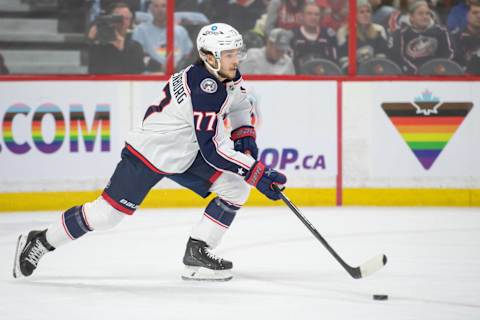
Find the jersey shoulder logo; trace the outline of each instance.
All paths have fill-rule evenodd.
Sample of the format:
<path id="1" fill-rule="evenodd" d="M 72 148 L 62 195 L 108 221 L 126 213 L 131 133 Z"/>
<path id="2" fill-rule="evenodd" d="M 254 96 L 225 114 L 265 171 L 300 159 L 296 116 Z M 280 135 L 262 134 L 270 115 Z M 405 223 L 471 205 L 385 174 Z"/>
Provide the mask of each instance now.
<path id="1" fill-rule="evenodd" d="M 214 93 L 216 92 L 218 87 L 216 81 L 210 78 L 206 78 L 201 82 L 200 86 L 203 91 L 207 93 Z"/>

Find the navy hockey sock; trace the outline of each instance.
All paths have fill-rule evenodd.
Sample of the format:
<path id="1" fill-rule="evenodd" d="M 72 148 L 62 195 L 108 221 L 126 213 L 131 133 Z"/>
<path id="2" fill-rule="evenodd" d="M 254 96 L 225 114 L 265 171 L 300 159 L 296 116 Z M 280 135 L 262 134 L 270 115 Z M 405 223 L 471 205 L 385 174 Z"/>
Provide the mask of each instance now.
<path id="1" fill-rule="evenodd" d="M 228 228 L 234 220 L 236 213 L 240 208 L 237 206 L 227 202 L 217 197 L 211 201 L 208 205 L 205 210 L 205 215 L 211 220 L 220 225 L 226 228 Z"/>
<path id="2" fill-rule="evenodd" d="M 86 233 L 93 230 L 89 226 L 83 214 L 83 206 L 77 206 L 71 208 L 64 212 L 62 216 L 63 224 L 64 228 L 68 235 L 72 240 L 78 238 L 82 236 Z"/>

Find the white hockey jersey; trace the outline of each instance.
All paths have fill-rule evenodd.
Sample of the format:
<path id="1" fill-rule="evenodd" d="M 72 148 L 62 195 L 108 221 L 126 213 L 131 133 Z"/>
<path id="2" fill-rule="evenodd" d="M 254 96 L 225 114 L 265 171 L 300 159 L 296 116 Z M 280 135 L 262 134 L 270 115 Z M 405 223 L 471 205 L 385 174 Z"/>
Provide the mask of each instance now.
<path id="1" fill-rule="evenodd" d="M 194 64 L 171 76 L 163 90 L 164 96 L 160 102 L 149 107 L 144 116 L 141 126 L 131 131 L 126 140 L 127 146 L 148 160 L 150 168 L 163 173 L 182 173 L 190 167 L 199 151 L 205 160 L 216 169 L 222 171 L 229 171 L 244 176 L 256 160 L 251 157 L 233 149 L 233 143 L 230 138 L 230 131 L 225 126 L 225 120 L 227 116 L 233 129 L 246 125 L 251 125 L 251 117 L 252 105 L 248 102 L 246 90 L 242 86 L 243 79 L 238 71 L 234 80 L 221 82 L 208 71 L 203 64 Z"/>

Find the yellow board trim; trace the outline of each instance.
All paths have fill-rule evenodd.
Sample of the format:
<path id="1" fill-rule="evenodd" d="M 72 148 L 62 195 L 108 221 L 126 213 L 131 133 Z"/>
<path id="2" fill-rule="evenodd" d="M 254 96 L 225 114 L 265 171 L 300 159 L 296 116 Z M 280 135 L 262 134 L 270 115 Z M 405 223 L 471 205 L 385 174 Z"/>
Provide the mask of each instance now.
<path id="1" fill-rule="evenodd" d="M 367 206 L 371 205 L 380 206 L 476 206 L 480 206 L 480 189 L 454 189 L 422 188 L 420 189 L 406 188 L 354 188 L 343 190 L 343 205 L 348 206 L 352 205 Z"/>
<path id="2" fill-rule="evenodd" d="M 419 189 L 397 188 L 393 189 L 353 188 L 343 189 L 343 205 L 348 206 L 476 206 L 480 206 L 480 189 Z M 96 191 L 64 192 L 0 193 L 0 212 L 23 211 L 59 211 L 94 200 L 101 194 L 101 190 Z M 153 189 L 140 207 L 145 208 L 161 208 L 204 207 L 213 196 L 203 199 L 187 189 Z M 298 206 L 336 206 L 336 190 L 332 188 L 319 189 L 303 188 L 289 188 L 286 192 L 287 196 Z M 252 190 L 247 206 L 278 206 L 283 205 L 281 201 L 270 201 L 256 190 Z"/>
<path id="3" fill-rule="evenodd" d="M 67 192 L 42 192 L 20 193 L 0 193 L 0 212 L 21 211 L 43 211 L 62 210 L 94 200 L 101 194 L 101 190 L 95 191 Z M 205 199 L 186 189 L 152 189 L 140 207 L 142 208 L 203 207 L 209 202 L 213 195 Z M 297 205 L 312 206 L 332 206 L 336 204 L 335 189 L 317 189 L 293 188 L 286 192 L 287 196 L 294 198 Z M 275 202 L 268 199 L 256 190 L 252 190 L 250 197 L 246 205 L 251 206 L 276 206 L 283 204 L 279 201 Z"/>

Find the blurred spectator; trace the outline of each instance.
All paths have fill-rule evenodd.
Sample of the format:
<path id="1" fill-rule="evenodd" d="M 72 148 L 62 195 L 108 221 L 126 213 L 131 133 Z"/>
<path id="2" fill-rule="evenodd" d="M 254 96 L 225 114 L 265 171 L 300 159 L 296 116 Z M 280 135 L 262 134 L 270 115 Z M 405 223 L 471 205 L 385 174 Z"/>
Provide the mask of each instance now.
<path id="1" fill-rule="evenodd" d="M 134 29 L 133 39 L 139 42 L 142 46 L 144 51 L 150 58 L 147 65 L 147 70 L 153 72 L 165 72 L 167 54 L 166 49 L 167 45 L 166 28 L 166 10 L 167 0 L 152 0 L 149 8 L 153 17 L 153 21 L 148 21 L 141 24 Z M 174 54 L 175 66 L 177 69 L 183 67 L 192 57 L 192 53 L 193 45 L 186 29 L 180 25 L 175 25 L 174 30 Z"/>
<path id="2" fill-rule="evenodd" d="M 480 74 L 480 3 L 475 3 L 471 2 L 467 14 L 467 25 L 463 30 L 458 32 L 453 35 L 455 47 L 455 59 L 460 65 L 465 67 L 467 73 L 472 74 Z"/>
<path id="3" fill-rule="evenodd" d="M 347 23 L 348 13 L 348 0 L 316 0 L 316 1 L 324 11 L 322 16 L 321 23 L 322 28 L 330 28 L 336 31 L 341 27 Z"/>
<path id="4" fill-rule="evenodd" d="M 264 46 L 265 44 L 264 35 L 263 37 L 263 32 L 258 32 L 257 29 L 252 29 L 243 34 L 243 43 L 247 50 L 251 48 L 260 48 Z"/>
<path id="5" fill-rule="evenodd" d="M 389 16 L 387 20 L 386 30 L 391 34 L 398 30 L 410 25 L 410 18 L 409 7 L 418 0 L 399 0 L 399 9 L 394 9 Z"/>
<path id="6" fill-rule="evenodd" d="M 337 43 L 335 33 L 331 28 L 320 28 L 321 10 L 319 5 L 315 2 L 306 3 L 303 9 L 303 21 L 301 26 L 293 30 L 293 35 L 292 44 L 294 56 L 295 67 L 297 72 L 301 70 L 302 65 L 313 58 L 326 59 L 336 63 L 338 58 L 337 55 Z"/>
<path id="7" fill-rule="evenodd" d="M 182 11 L 199 12 L 200 10 L 200 3 L 198 2 L 202 2 L 204 1 L 192 0 L 176 0 L 175 3 L 175 11 Z"/>
<path id="8" fill-rule="evenodd" d="M 204 13 L 208 18 L 211 21 L 230 24 L 229 19 L 230 21 L 230 17 L 232 6 L 237 0 L 203 0 L 200 4 L 200 11 Z M 237 27 L 233 23 L 230 25 Z"/>
<path id="9" fill-rule="evenodd" d="M 89 16 L 89 20 L 87 20 L 91 23 L 93 23 L 93 22 L 98 15 L 100 15 L 101 11 L 102 11 L 101 8 L 100 0 L 92 0 L 90 5 Z"/>
<path id="10" fill-rule="evenodd" d="M 174 13 L 175 24 L 181 25 L 185 27 L 192 26 L 199 26 L 203 27 L 205 25 L 210 23 L 210 20 L 206 16 L 206 15 L 200 12 L 186 11 L 179 11 Z M 153 17 L 151 13 L 137 11 L 135 14 L 135 23 L 140 24 L 146 22 L 153 22 Z M 197 32 L 195 36 L 199 33 Z"/>
<path id="11" fill-rule="evenodd" d="M 389 19 L 392 13 L 396 11 L 397 10 L 393 7 L 384 3 L 384 0 L 369 0 L 370 5 L 371 3 L 372 9 L 372 22 L 380 25 L 387 29 Z"/>
<path id="12" fill-rule="evenodd" d="M 280 28 L 284 29 L 289 30 L 300 27 L 301 23 L 302 15 L 302 9 L 305 2 L 304 0 L 271 0 L 267 8 L 267 17 L 265 25 L 265 34 L 269 34 L 272 29 L 276 28 Z"/>
<path id="13" fill-rule="evenodd" d="M 467 25 L 467 14 L 469 10 L 469 6 L 472 4 L 477 6 L 480 5 L 480 0 L 461 0 L 459 4 L 451 8 L 447 18 L 447 26 L 449 31 L 460 31 L 465 29 Z"/>
<path id="14" fill-rule="evenodd" d="M 151 0 L 140 0 L 140 11 L 145 12 L 147 12 L 149 10 L 149 6 L 151 2 Z M 186 1 L 191 1 L 189 0 L 188 0 Z M 197 1 L 202 1 L 200 0 L 199 0 Z"/>
<path id="15" fill-rule="evenodd" d="M 256 21 L 254 26 L 252 29 L 248 30 L 242 34 L 243 38 L 244 44 L 247 50 L 251 48 L 261 48 L 265 46 L 265 25 L 267 18 L 267 14 L 263 13 Z M 264 3 L 268 1 L 263 0 Z"/>
<path id="16" fill-rule="evenodd" d="M 446 29 L 435 24 L 432 17 L 431 11 L 426 1 L 422 0 L 418 0 L 411 4 L 409 8 L 409 19 L 410 25 L 398 30 L 394 33 L 390 43 L 391 49 L 391 58 L 400 65 L 405 73 L 413 74 L 417 72 L 418 68 L 426 62 L 434 58 L 442 58 L 451 59 L 453 55 L 453 51 L 449 36 Z"/>
<path id="17" fill-rule="evenodd" d="M 388 26 L 386 30 L 390 33 L 394 33 L 397 30 L 401 29 L 406 26 L 410 25 L 410 15 L 409 8 L 418 0 L 400 0 L 399 10 L 395 10 L 390 16 L 388 20 Z M 430 14 L 432 18 L 433 23 L 440 24 L 440 20 L 437 13 L 431 9 L 433 5 L 431 1 L 426 1 L 430 9 Z"/>
<path id="18" fill-rule="evenodd" d="M 205 13 L 210 21 L 221 22 L 227 23 L 233 26 L 242 34 L 243 34 L 254 27 L 257 20 L 260 16 L 266 12 L 267 0 L 203 0 L 200 6 L 200 11 Z"/>
<path id="19" fill-rule="evenodd" d="M 357 44 L 356 57 L 359 64 L 376 57 L 386 57 L 388 50 L 386 33 L 384 28 L 378 24 L 372 23 L 372 8 L 368 0 L 357 0 L 357 14 L 356 18 L 357 24 Z M 348 26 L 344 26 L 337 32 L 337 37 L 339 49 L 340 64 L 344 69 L 348 64 L 348 36 L 349 30 Z"/>
<path id="20" fill-rule="evenodd" d="M 96 19 L 95 18 L 103 12 L 105 12 L 116 3 L 123 3 L 127 5 L 132 13 L 136 16 L 136 12 L 140 12 L 145 1 L 150 1 L 148 0 L 78 0 L 89 4 L 90 9 L 89 12 L 89 21 L 92 22 Z M 68 2 L 72 0 L 70 0 L 62 0 Z"/>
<path id="21" fill-rule="evenodd" d="M 190 26 L 194 25 L 203 27 L 205 25 L 211 23 L 208 19 L 203 13 L 199 12 L 184 11 L 174 12 L 175 23 L 184 26 Z M 153 20 L 153 16 L 150 20 L 151 21 Z"/>
<path id="22" fill-rule="evenodd" d="M 107 16 L 100 16 L 98 22 L 92 26 L 88 34 L 88 38 L 93 41 L 89 48 L 89 59 L 88 72 L 94 74 L 132 74 L 144 72 L 145 68 L 143 60 L 143 51 L 139 43 L 133 40 L 129 31 L 133 20 L 132 13 L 126 3 L 114 3 L 107 11 Z M 114 22 L 115 16 L 119 16 L 119 22 Z M 104 19 L 104 23 L 99 23 L 100 19 Z"/>
<path id="23" fill-rule="evenodd" d="M 202 0 L 199 4 L 199 11 L 205 14 L 209 20 L 221 23 L 228 23 L 228 18 L 230 2 L 229 0 Z"/>
<path id="24" fill-rule="evenodd" d="M 278 75 L 287 74 L 295 74 L 293 62 L 288 53 L 291 52 L 290 42 L 292 37 L 291 31 L 284 30 L 280 28 L 277 28 L 272 30 L 267 39 L 265 47 L 259 48 L 252 48 L 247 51 L 247 58 L 240 63 L 240 71 L 244 74 L 274 74 Z"/>
<path id="25" fill-rule="evenodd" d="M 262 14 L 266 12 L 266 4 L 264 0 L 232 0 L 229 10 L 228 21 L 242 34 L 248 30 L 254 28 L 256 22 Z"/>
<path id="26" fill-rule="evenodd" d="M 257 38 L 261 38 L 261 42 L 265 43 L 264 39 L 266 38 L 265 34 L 267 18 L 267 13 L 265 12 L 257 19 L 253 28 L 247 31 L 244 35 L 249 33 L 253 33 Z M 270 0 L 263 0 L 263 3 L 268 7 Z"/>
<path id="27" fill-rule="evenodd" d="M 10 73 L 6 65 L 4 58 L 2 54 L 0 54 L 0 74 L 8 74 Z"/>
<path id="28" fill-rule="evenodd" d="M 111 7 L 117 3 L 123 3 L 127 5 L 132 12 L 140 11 L 141 7 L 141 0 L 100 0 L 100 5 L 101 9 L 105 11 L 106 10 Z M 70 0 L 64 0 L 67 1 L 72 1 Z M 85 3 L 85 0 L 81 0 L 84 1 Z M 87 0 L 90 1 L 92 0 Z"/>

